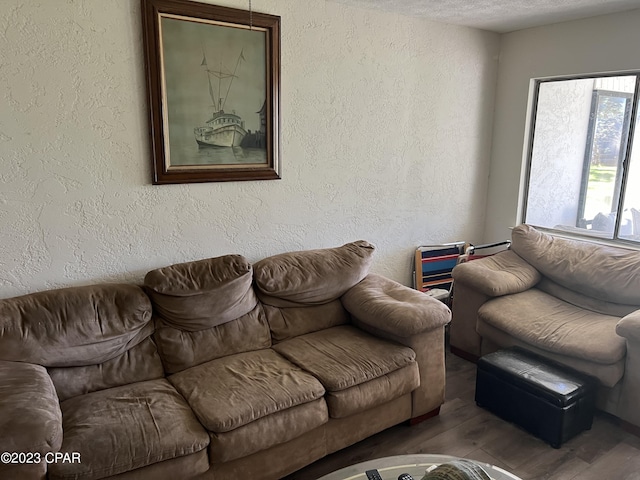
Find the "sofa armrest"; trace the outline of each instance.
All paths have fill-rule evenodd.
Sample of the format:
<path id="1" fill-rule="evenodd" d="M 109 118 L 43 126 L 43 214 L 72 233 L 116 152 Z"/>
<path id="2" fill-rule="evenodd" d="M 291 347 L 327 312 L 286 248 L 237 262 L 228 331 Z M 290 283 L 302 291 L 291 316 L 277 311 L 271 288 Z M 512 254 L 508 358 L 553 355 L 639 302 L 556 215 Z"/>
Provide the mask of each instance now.
<path id="1" fill-rule="evenodd" d="M 535 286 L 542 278 L 541 274 L 532 266 L 511 250 L 507 250 L 488 257 L 461 264 L 453 268 L 453 277 L 455 282 L 462 282 L 482 294 L 493 297 L 523 292 Z"/>
<path id="2" fill-rule="evenodd" d="M 461 264 L 453 269 L 454 286 L 453 305 L 453 317 L 450 330 L 450 342 L 451 350 L 458 355 L 471 360 L 477 360 L 481 354 L 481 338 L 476 331 L 478 311 L 483 304 L 494 297 L 522 292 L 536 285 L 542 278 L 539 272 L 513 251 L 507 250 L 488 257 Z"/>
<path id="3" fill-rule="evenodd" d="M 636 342 L 640 345 L 640 310 L 636 310 L 622 318 L 616 325 L 616 333 L 621 336 L 627 339 L 627 341 Z"/>
<path id="4" fill-rule="evenodd" d="M 450 321 L 451 313 L 447 306 L 431 297 L 379 275 L 369 274 L 366 278 L 353 287 L 342 296 L 342 302 L 347 311 L 361 322 L 370 326 L 382 332 L 401 337 L 408 337 L 444 326 Z"/>
<path id="5" fill-rule="evenodd" d="M 623 420 L 640 428 L 640 409 L 636 406 L 640 397 L 640 310 L 636 310 L 619 320 L 616 326 L 616 333 L 626 339 L 627 349 L 625 359 L 625 369 L 623 378 L 621 379 L 620 394 L 615 414 Z"/>
<path id="6" fill-rule="evenodd" d="M 420 386 L 411 393 L 411 417 L 415 419 L 433 415 L 444 401 L 445 374 L 444 353 L 444 326 L 449 322 L 451 315 L 449 308 L 439 301 L 420 292 L 378 275 L 371 274 L 351 289 L 342 297 L 342 303 L 351 315 L 355 325 L 365 331 L 382 338 L 393 341 L 411 348 L 415 352 L 420 376 Z"/>
<path id="7" fill-rule="evenodd" d="M 27 479 L 44 478 L 46 471 L 45 453 L 56 452 L 61 448 L 63 435 L 61 410 L 54 385 L 45 368 L 41 366 L 27 363 L 0 360 L 0 452 L 19 452 L 39 454 L 41 461 L 37 463 L 26 464 L 10 463 L 0 463 L 0 478 L 22 478 Z M 37 456 L 30 457 L 35 460 Z"/>

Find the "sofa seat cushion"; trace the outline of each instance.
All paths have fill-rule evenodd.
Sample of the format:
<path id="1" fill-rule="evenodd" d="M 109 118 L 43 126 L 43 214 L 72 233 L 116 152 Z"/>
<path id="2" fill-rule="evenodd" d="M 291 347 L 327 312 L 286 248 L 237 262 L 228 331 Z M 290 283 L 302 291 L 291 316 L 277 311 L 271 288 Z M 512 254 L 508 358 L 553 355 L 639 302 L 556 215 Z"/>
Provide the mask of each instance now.
<path id="1" fill-rule="evenodd" d="M 211 439 L 209 455 L 211 464 L 227 462 L 245 457 L 295 439 L 325 424 L 329 419 L 327 405 L 323 397 L 319 399 L 283 410 L 277 412 L 230 431 L 218 433 L 210 432 Z M 324 435 L 322 431 L 317 435 Z"/>
<path id="2" fill-rule="evenodd" d="M 327 392 L 326 400 L 331 418 L 344 418 L 388 402 L 411 392 L 420 386 L 420 377 L 418 364 L 415 362 L 374 379 L 339 391 Z"/>
<path id="3" fill-rule="evenodd" d="M 322 385 L 312 376 L 288 361 L 270 348 L 227 356 L 185 370 L 169 377 L 170 381 L 185 398 L 202 424 L 211 432 L 219 433 L 228 432 L 265 417 L 321 398 L 325 391 Z"/>
<path id="4" fill-rule="evenodd" d="M 99 391 L 75 397 L 61 403 L 63 418 L 63 437 L 62 452 L 80 452 L 81 463 L 53 463 L 49 465 L 49 479 L 99 479 L 167 460 L 191 454 L 205 449 L 209 443 L 209 436 L 197 420 L 184 400 L 166 379 L 157 379 Z"/>
<path id="5" fill-rule="evenodd" d="M 373 336 L 349 325 L 344 325 L 323 330 L 298 337 L 277 344 L 273 348 L 289 360 L 317 377 L 328 392 L 331 399 L 333 393 L 345 391 L 342 395 L 333 395 L 334 400 L 329 403 L 330 416 L 343 416 L 344 407 L 338 406 L 345 404 L 335 399 L 341 398 L 346 402 L 351 398 L 372 395 L 360 408 L 367 408 L 388 401 L 388 391 L 363 385 L 386 376 L 415 363 L 415 352 L 411 349 Z M 399 373 L 396 380 L 399 384 L 415 386 L 414 371 L 408 368 L 404 373 Z M 380 381 L 380 386 L 391 381 L 387 378 Z M 402 391 L 394 392 L 393 398 L 402 395 Z M 347 390 L 362 385 L 360 389 Z"/>
<path id="6" fill-rule="evenodd" d="M 626 340 L 615 333 L 615 326 L 621 318 L 589 311 L 565 302 L 535 288 L 521 293 L 493 299 L 483 305 L 478 312 L 478 331 L 482 335 L 480 323 L 484 323 L 513 337 L 518 340 L 541 350 L 566 357 L 603 365 L 613 365 L 623 361 L 626 353 Z"/>

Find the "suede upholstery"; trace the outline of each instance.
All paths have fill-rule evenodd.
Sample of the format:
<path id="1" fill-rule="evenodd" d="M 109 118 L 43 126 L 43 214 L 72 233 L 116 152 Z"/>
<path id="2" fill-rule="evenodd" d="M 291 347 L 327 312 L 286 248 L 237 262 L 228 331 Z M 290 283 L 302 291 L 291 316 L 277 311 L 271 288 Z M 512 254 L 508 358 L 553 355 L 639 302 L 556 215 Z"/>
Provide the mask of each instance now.
<path id="1" fill-rule="evenodd" d="M 638 306 L 614 303 L 587 296 L 572 290 L 554 282 L 545 277 L 536 285 L 537 289 L 572 305 L 594 312 L 617 317 L 623 317 L 638 310 Z"/>
<path id="2" fill-rule="evenodd" d="M 278 344 L 273 347 L 276 351 L 317 378 L 328 391 L 339 391 L 360 384 L 387 374 L 414 362 L 416 354 L 412 350 L 371 336 L 351 326 L 339 326 L 298 337 Z"/>
<path id="3" fill-rule="evenodd" d="M 366 241 L 356 241 L 337 248 L 286 253 L 266 258 L 255 264 L 255 282 L 261 301 L 268 305 L 279 307 L 291 307 L 309 305 L 321 305 L 337 299 L 366 276 L 372 262 L 375 247 Z"/>
<path id="4" fill-rule="evenodd" d="M 318 427 L 325 424 L 328 420 L 327 405 L 323 398 L 314 401 L 300 404 L 258 419 L 237 429 L 227 432 L 217 433 L 211 432 L 210 460 L 212 464 L 234 460 L 278 445 L 293 439 Z"/>
<path id="5" fill-rule="evenodd" d="M 492 297 L 519 293 L 531 288 L 539 282 L 541 278 L 540 273 L 514 252 L 507 250 L 498 255 L 486 257 L 480 265 L 474 261 L 465 263 L 464 268 L 456 269 L 454 280 L 476 286 L 479 293 Z"/>
<path id="6" fill-rule="evenodd" d="M 0 301 L 0 446 L 5 451 L 79 452 L 82 462 L 25 466 L 0 465 L 0 477 L 32 479 L 214 479 L 245 478 L 276 480 L 325 455 L 410 418 L 436 411 L 444 400 L 444 326 L 451 317 L 447 307 L 429 297 L 377 275 L 367 275 L 375 247 L 360 240 L 337 248 L 280 254 L 252 265 L 241 255 L 230 255 L 168 266 L 147 273 L 143 289 L 133 285 L 101 285 L 55 290 Z"/>
<path id="7" fill-rule="evenodd" d="M 548 351 L 603 364 L 610 364 L 621 360 L 626 353 L 626 345 L 624 339 L 615 333 L 615 326 L 620 318 L 602 314 L 577 307 L 534 288 L 524 292 L 498 298 L 483 305 L 478 311 L 478 320 L 489 324 L 527 343 Z M 527 321 L 513 321 L 519 317 Z"/>
<path id="8" fill-rule="evenodd" d="M 474 357 L 510 346 L 519 346 L 596 377 L 600 381 L 599 408 L 640 427 L 640 414 L 628 396 L 640 397 L 640 367 L 629 360 L 639 356 L 634 349 L 640 349 L 640 338 L 635 327 L 640 309 L 640 252 L 582 241 L 556 237 L 539 231 L 526 224 L 513 228 L 511 250 L 455 267 L 453 274 L 455 285 L 451 339 L 452 348 Z"/>
<path id="9" fill-rule="evenodd" d="M 62 415 L 53 383 L 47 374 L 46 369 L 38 365 L 0 360 L 0 452 L 31 452 L 43 455 L 49 452 L 57 452 L 62 444 L 63 431 L 62 426 Z M 46 464 L 31 464 L 17 465 L 0 463 L 0 478 L 43 478 L 46 471 Z"/>
<path id="10" fill-rule="evenodd" d="M 318 378 L 327 391 L 327 402 L 329 409 L 329 415 L 333 418 L 341 418 L 386 402 L 400 395 L 411 392 L 420 385 L 414 350 L 373 337 L 351 326 L 338 326 L 298 337 L 275 345 L 273 348 L 293 363 L 308 371 Z"/>
<path id="11" fill-rule="evenodd" d="M 121 385 L 162 378 L 164 373 L 156 347 L 151 336 L 117 357 L 100 364 L 62 368 L 49 368 L 48 372 L 55 386 L 59 400 L 63 401 L 76 396 Z"/>
<path id="12" fill-rule="evenodd" d="M 2 438 L 18 440 L 38 435 L 37 442 L 30 448 L 21 448 L 16 451 L 36 451 L 37 444 L 48 444 L 51 452 L 80 453 L 81 463 L 39 463 L 29 472 L 9 466 L 8 478 L 103 478 L 205 450 L 210 439 L 183 399 L 163 377 L 164 371 L 152 336 L 153 328 L 151 302 L 140 287 L 132 285 L 105 284 L 48 291 L 0 301 L 0 355 L 22 362 L 6 362 L 15 373 L 31 367 L 32 399 L 22 398 L 23 415 L 3 431 Z M 0 424 L 20 412 L 8 405 L 0 403 Z M 20 378 L 4 377 L 0 386 L 21 392 Z M 56 442 L 50 441 L 49 427 L 57 425 Z M 29 425 L 27 421 L 39 421 L 40 427 Z M 167 443 L 170 438 L 174 433 L 177 444 Z M 180 443 L 180 432 L 188 442 Z"/>
<path id="13" fill-rule="evenodd" d="M 634 251 L 586 242 L 555 237 L 538 231 L 527 225 L 522 225 L 513 229 L 511 249 L 546 277 L 572 290 L 593 298 L 616 303 L 640 306 L 640 255 Z"/>
<path id="14" fill-rule="evenodd" d="M 168 324 L 185 331 L 197 331 L 211 328 L 243 316 L 255 308 L 257 299 L 252 288 L 252 267 L 246 259 L 239 255 L 227 255 L 227 256 L 179 264 L 151 271 L 145 277 L 145 286 L 154 304 L 154 308 L 158 315 Z"/>
<path id="15" fill-rule="evenodd" d="M 151 315 L 151 302 L 140 288 L 130 285 L 95 285 L 42 292 L 0 301 L 0 359 L 33 363 L 48 367 L 65 367 L 98 364 L 117 357 L 149 336 L 153 331 L 149 322 Z"/>
<path id="16" fill-rule="evenodd" d="M 257 304 L 253 310 L 231 322 L 225 323 L 205 330 L 193 331 L 178 329 L 164 323 L 159 317 L 156 321 L 156 331 L 154 335 L 162 360 L 166 372 L 170 374 L 228 355 L 271 347 L 271 338 L 269 328 L 262 305 Z"/>
<path id="17" fill-rule="evenodd" d="M 617 368 L 622 365 L 626 350 L 624 338 L 616 334 L 615 327 L 620 318 L 590 311 L 571 305 L 534 288 L 525 292 L 496 299 L 483 305 L 478 311 L 478 330 L 484 337 L 500 343 L 495 331 L 503 332 L 526 345 L 563 357 L 581 361 L 580 370 L 585 371 L 598 378 L 603 385 L 612 387 L 621 379 L 623 371 Z M 526 322 L 512 321 L 516 317 L 527 318 Z M 487 329 L 485 325 L 493 327 Z"/>
<path id="18" fill-rule="evenodd" d="M 356 318 L 365 319 L 368 324 L 380 330 L 402 337 L 407 337 L 442 326 L 448 322 L 451 312 L 443 303 L 429 296 L 425 302 L 421 292 L 406 288 L 402 285 L 379 275 L 371 274 L 345 294 L 342 300 L 347 310 Z"/>
<path id="19" fill-rule="evenodd" d="M 189 403 L 201 422 L 208 431 L 219 433 L 230 431 L 277 412 L 322 398 L 324 394 L 324 388 L 314 377 L 287 361 L 271 349 L 244 353 L 224 357 L 173 375 L 168 379 Z"/>
<path id="20" fill-rule="evenodd" d="M 93 480 L 139 468 L 158 462 L 194 453 L 206 448 L 209 442 L 208 436 L 185 401 L 164 378 L 122 386 L 72 398 L 61 403 L 63 417 L 64 437 L 61 452 L 82 452 L 82 463 L 55 463 L 50 466 L 50 479 L 62 480 L 71 478 Z"/>
<path id="21" fill-rule="evenodd" d="M 483 339 L 481 355 L 493 352 L 499 349 L 513 346 L 517 346 L 533 352 L 557 362 L 568 366 L 578 371 L 585 372 L 599 380 L 603 387 L 603 392 L 611 387 L 618 386 L 619 381 L 625 372 L 625 358 L 613 363 L 604 364 L 545 350 L 526 342 L 517 339 L 502 330 L 496 328 L 478 319 L 478 324 L 477 328 Z"/>
<path id="22" fill-rule="evenodd" d="M 383 404 L 397 397 L 411 392 L 420 385 L 419 371 L 417 363 L 413 362 L 406 366 L 373 379 L 342 390 L 327 392 L 326 401 L 332 418 L 344 418 L 359 412 L 365 411 L 375 406 Z"/>
<path id="23" fill-rule="evenodd" d="M 332 327 L 349 323 L 349 314 L 340 300 L 336 300 L 320 305 L 285 308 L 280 308 L 264 305 L 264 310 L 266 314 L 274 343 L 276 343 L 305 334 L 310 333 Z"/>
<path id="24" fill-rule="evenodd" d="M 631 341 L 636 342 L 640 342 L 640 310 L 636 310 L 623 318 L 617 323 L 616 328 L 616 333 L 621 336 Z"/>

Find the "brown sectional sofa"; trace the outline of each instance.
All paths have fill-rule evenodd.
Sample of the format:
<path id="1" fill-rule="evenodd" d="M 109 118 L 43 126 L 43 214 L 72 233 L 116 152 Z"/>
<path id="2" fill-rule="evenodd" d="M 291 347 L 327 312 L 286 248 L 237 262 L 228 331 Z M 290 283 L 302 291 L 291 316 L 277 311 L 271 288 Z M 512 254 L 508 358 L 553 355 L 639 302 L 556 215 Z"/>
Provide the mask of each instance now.
<path id="1" fill-rule="evenodd" d="M 139 479 L 236 478 L 277 479 L 339 449 L 405 420 L 436 413 L 444 398 L 444 327 L 451 315 L 446 306 L 418 292 L 368 272 L 374 247 L 363 240 L 332 249 L 286 253 L 251 264 L 238 254 L 164 267 L 148 273 L 143 288 L 133 285 L 100 285 L 60 289 L 0 301 L 0 452 L 31 452 L 31 460 L 42 460 L 27 464 L 0 464 L 0 478 L 33 479 Z M 55 453 L 70 455 L 53 462 Z M 77 452 L 81 462 L 70 461 Z"/>
<path id="2" fill-rule="evenodd" d="M 636 404 L 640 394 L 640 251 L 551 236 L 525 224 L 513 228 L 511 249 L 493 256 L 459 265 L 453 271 L 455 289 L 450 337 L 452 351 L 468 357 L 475 357 L 514 345 L 522 347 L 596 377 L 600 384 L 598 404 L 600 408 L 636 426 L 640 426 L 640 412 Z"/>

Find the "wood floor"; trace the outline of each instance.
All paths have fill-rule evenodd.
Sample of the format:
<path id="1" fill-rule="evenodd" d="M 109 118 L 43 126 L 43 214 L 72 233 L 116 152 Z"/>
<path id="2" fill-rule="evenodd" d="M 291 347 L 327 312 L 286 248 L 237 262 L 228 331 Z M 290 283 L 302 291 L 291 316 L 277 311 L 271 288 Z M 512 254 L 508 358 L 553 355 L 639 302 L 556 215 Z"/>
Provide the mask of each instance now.
<path id="1" fill-rule="evenodd" d="M 412 453 L 437 453 L 469 458 L 495 465 L 505 469 L 526 480 L 532 479 L 577 480 L 640 480 L 640 439 L 617 426 L 615 419 L 605 414 L 597 414 L 592 429 L 579 435 L 565 444 L 559 449 L 554 449 L 511 424 L 476 406 L 474 400 L 475 365 L 456 356 L 448 353 L 446 399 L 439 416 L 412 427 L 404 424 L 393 427 L 350 447 L 326 457 L 287 477 L 286 480 L 313 480 L 328 473 L 351 464 L 381 457 Z"/>

